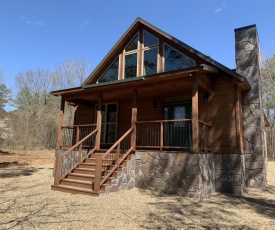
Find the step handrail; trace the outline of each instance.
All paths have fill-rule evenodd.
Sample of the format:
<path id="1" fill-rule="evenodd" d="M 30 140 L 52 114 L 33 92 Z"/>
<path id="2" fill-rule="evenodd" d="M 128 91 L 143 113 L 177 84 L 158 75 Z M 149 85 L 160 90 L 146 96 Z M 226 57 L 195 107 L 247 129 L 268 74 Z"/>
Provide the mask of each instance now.
<path id="1" fill-rule="evenodd" d="M 132 132 L 134 128 L 132 127 L 121 137 L 120 138 L 114 145 L 113 143 L 112 147 L 104 154 L 103 154 L 101 158 L 103 159 L 107 157 L 106 156 L 110 154 L 118 145 L 120 143 L 124 140 L 126 136 Z"/>
<path id="2" fill-rule="evenodd" d="M 60 181 L 68 175 L 74 169 L 81 163 L 90 155 L 96 150 L 96 147 L 89 151 L 87 155 L 82 159 L 81 154 L 82 156 L 82 143 L 89 138 L 94 135 L 98 132 L 98 129 L 96 129 L 93 131 L 75 144 L 66 151 L 64 153 L 57 155 L 56 160 L 55 169 L 54 184 L 56 185 L 60 184 Z M 62 159 L 67 155 L 73 150 L 78 147 L 78 162 L 70 168 L 67 172 L 62 175 L 61 176 L 62 163 Z"/>
<path id="3" fill-rule="evenodd" d="M 128 135 L 132 133 L 134 129 L 134 127 L 132 127 L 121 137 L 120 137 L 118 141 L 117 140 L 108 151 L 100 157 L 96 158 L 95 178 L 94 183 L 94 190 L 95 192 L 99 192 L 100 191 L 100 187 L 104 184 L 113 173 L 122 163 L 130 153 L 134 150 L 134 146 L 132 146 L 128 149 L 126 153 L 125 153 L 122 155 L 124 156 L 119 159 L 120 146 L 123 140 L 124 141 L 128 136 Z M 111 155 L 112 151 L 116 148 L 117 148 L 116 155 L 116 162 L 114 166 L 108 173 L 105 177 L 102 178 L 102 163 L 105 158 L 109 155 Z"/>
<path id="4" fill-rule="evenodd" d="M 123 162 L 127 157 L 134 149 L 134 147 L 131 147 L 123 156 L 119 161 L 112 169 L 100 182 L 100 186 L 102 186 L 115 171 Z"/>

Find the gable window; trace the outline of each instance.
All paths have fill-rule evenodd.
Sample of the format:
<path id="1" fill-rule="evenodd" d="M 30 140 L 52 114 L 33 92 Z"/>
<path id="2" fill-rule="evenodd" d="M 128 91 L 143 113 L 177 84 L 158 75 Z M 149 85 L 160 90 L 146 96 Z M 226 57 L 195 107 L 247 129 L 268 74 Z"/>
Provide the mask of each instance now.
<path id="1" fill-rule="evenodd" d="M 119 79 L 126 79 L 133 78 L 139 76 L 153 75 L 158 73 L 161 69 L 157 66 L 160 64 L 163 66 L 162 71 L 165 72 L 188 68 L 192 67 L 196 65 L 195 61 L 174 48 L 165 43 L 161 42 L 158 37 L 157 37 L 145 30 L 142 30 L 137 33 L 129 43 L 124 47 L 123 51 L 113 62 L 107 69 L 100 77 L 97 82 L 100 83 L 115 81 Z M 163 52 L 160 54 L 160 46 L 163 47 Z M 140 36 L 142 32 L 144 36 Z M 160 60 L 161 55 L 162 57 Z"/>
<path id="2" fill-rule="evenodd" d="M 124 66 L 124 77 L 125 79 L 128 78 L 136 77 L 137 75 L 137 68 L 138 50 L 138 43 L 139 37 L 137 34 L 135 37 L 128 45 L 125 49 Z"/>
<path id="3" fill-rule="evenodd" d="M 158 54 L 158 49 L 159 41 L 157 38 L 146 31 L 144 29 L 144 38 L 143 57 L 143 75 L 147 75 L 156 74 L 157 72 Z"/>
<path id="4" fill-rule="evenodd" d="M 165 44 L 164 47 L 164 72 L 166 72 L 181 69 L 192 67 L 196 65 L 195 61 L 184 55 L 178 51 L 169 46 Z"/>
<path id="5" fill-rule="evenodd" d="M 106 71 L 98 80 L 98 83 L 113 81 L 118 80 L 119 64 L 119 58 L 117 58 Z"/>

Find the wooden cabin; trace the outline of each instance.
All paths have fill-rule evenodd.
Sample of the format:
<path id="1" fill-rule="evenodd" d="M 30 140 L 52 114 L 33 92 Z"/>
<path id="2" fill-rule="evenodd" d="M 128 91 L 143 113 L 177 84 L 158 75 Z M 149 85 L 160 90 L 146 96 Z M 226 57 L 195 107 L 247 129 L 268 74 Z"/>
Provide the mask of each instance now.
<path id="1" fill-rule="evenodd" d="M 218 186 L 216 182 L 217 176 L 213 167 L 215 156 L 226 155 L 243 156 L 245 152 L 245 147 L 243 119 L 243 103 L 244 97 L 251 89 L 250 85 L 245 77 L 219 63 L 143 20 L 138 18 L 131 26 L 102 61 L 80 87 L 73 88 L 52 92 L 52 95 L 61 97 L 61 102 L 55 168 L 55 182 L 51 189 L 75 193 L 80 193 L 93 195 L 137 187 L 154 190 L 160 192 L 175 193 L 192 197 L 209 195 Z M 64 107 L 65 103 L 75 107 L 74 126 L 63 125 Z M 166 172 L 170 175 L 172 181 L 170 187 L 164 179 L 160 181 L 161 186 L 155 186 L 156 180 L 163 177 Z M 177 173 L 177 178 L 172 178 L 172 174 L 176 169 L 165 170 L 166 168 L 182 164 L 184 169 Z M 195 176 L 187 171 L 192 164 L 195 155 L 198 160 L 190 170 L 199 169 Z M 198 183 L 194 182 L 200 174 L 202 178 L 205 172 L 210 179 L 206 181 L 198 179 Z M 207 184 L 207 192 L 199 191 L 200 184 Z M 150 161 L 154 165 L 155 171 L 151 169 Z M 204 163 L 200 164 L 200 159 L 206 159 Z M 170 164 L 172 159 L 179 163 Z M 173 184 L 176 179 L 178 185 Z M 163 162 L 169 158 L 169 162 Z M 156 171 L 160 172 L 158 177 Z"/>

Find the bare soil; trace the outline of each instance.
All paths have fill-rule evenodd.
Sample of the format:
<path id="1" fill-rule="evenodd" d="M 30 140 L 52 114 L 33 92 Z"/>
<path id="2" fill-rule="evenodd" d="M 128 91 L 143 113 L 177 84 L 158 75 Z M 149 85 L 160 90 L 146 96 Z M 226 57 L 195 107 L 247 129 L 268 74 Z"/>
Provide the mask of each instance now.
<path id="1" fill-rule="evenodd" d="M 25 150 L 26 151 L 20 150 L 5 150 L 7 149 L 1 150 L 0 148 L 0 168 L 12 167 L 25 166 L 36 166 L 44 164 L 49 164 L 53 163 L 54 159 L 54 151 L 48 150 L 35 150 L 31 151 Z"/>
<path id="2" fill-rule="evenodd" d="M 80 195 L 74 195 L 50 190 L 50 186 L 53 182 L 52 171 L 53 163 L 54 151 L 41 151 L 17 152 L 13 154 L 0 154 L 0 229 L 275 229 L 275 162 L 268 162 L 268 189 L 261 190 L 249 189 L 245 195 L 240 197 L 229 194 L 214 193 L 210 197 L 198 200 L 175 196 L 159 196 L 149 191 L 134 189 L 110 194 L 105 196 L 95 197 Z M 4 162 L 12 162 L 5 166 Z"/>

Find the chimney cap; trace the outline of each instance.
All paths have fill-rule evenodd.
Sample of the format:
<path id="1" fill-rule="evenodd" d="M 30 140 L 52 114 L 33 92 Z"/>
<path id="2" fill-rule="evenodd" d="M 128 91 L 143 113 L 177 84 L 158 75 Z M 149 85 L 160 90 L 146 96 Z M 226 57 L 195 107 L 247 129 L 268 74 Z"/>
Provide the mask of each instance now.
<path id="1" fill-rule="evenodd" d="M 256 29 L 256 24 L 251 25 L 247 26 L 234 29 L 235 32 L 241 30 L 247 29 L 255 27 Z"/>

